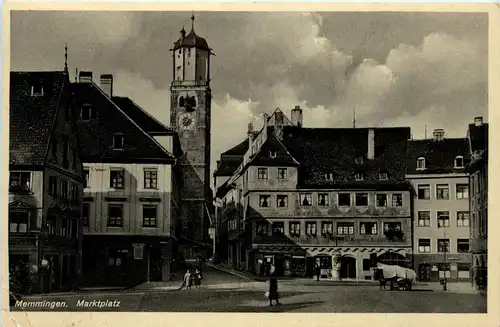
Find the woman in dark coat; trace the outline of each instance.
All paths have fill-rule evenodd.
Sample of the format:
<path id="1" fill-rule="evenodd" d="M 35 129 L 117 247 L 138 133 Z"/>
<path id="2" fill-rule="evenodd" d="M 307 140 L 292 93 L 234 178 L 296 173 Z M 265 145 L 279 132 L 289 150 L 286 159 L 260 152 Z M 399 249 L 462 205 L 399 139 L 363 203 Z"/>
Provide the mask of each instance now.
<path id="1" fill-rule="evenodd" d="M 279 305 L 280 305 L 279 301 L 278 284 L 277 280 L 273 274 L 272 273 L 269 282 L 269 296 L 270 306 L 273 306 L 272 301 L 275 300 L 276 304 Z"/>

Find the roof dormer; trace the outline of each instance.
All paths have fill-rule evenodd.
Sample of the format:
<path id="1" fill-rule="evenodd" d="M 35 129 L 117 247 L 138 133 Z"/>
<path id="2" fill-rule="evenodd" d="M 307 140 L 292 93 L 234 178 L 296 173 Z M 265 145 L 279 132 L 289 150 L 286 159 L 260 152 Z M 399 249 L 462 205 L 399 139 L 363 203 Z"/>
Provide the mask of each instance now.
<path id="1" fill-rule="evenodd" d="M 426 159 L 424 157 L 420 157 L 417 159 L 417 163 L 416 170 L 425 170 L 426 168 Z"/>

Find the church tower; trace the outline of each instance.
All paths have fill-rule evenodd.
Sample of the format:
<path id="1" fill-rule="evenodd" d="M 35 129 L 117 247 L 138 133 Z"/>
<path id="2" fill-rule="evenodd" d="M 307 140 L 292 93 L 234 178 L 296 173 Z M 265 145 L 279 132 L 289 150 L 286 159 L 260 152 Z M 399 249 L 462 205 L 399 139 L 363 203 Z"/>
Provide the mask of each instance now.
<path id="1" fill-rule="evenodd" d="M 170 125 L 178 133 L 183 154 L 178 163 L 182 181 L 180 199 L 180 216 L 181 238 L 191 244 L 208 241 L 209 215 L 209 209 L 212 202 L 212 193 L 210 187 L 210 163 L 211 117 L 210 64 L 210 58 L 213 54 L 205 39 L 195 34 L 194 27 L 194 14 L 191 18 L 192 26 L 189 34 L 182 28 L 179 39 L 175 42 L 172 50 L 173 78 L 171 85 Z M 184 252 L 187 257 L 196 255 L 191 247 L 187 245 L 188 253 Z"/>

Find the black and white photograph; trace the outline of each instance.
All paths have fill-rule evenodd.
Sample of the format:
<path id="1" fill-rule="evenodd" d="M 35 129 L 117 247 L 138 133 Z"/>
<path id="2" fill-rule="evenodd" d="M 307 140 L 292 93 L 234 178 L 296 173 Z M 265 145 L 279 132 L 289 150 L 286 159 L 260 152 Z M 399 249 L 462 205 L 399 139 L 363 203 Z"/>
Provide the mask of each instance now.
<path id="1" fill-rule="evenodd" d="M 487 313 L 488 271 L 488 97 L 489 12 L 327 11 L 239 11 L 205 11 L 195 7 L 180 11 L 115 11 L 113 5 L 108 11 L 10 10 L 10 67 L 8 85 L 3 88 L 8 97 L 8 206 L 8 282 L 10 311 L 285 313 Z"/>

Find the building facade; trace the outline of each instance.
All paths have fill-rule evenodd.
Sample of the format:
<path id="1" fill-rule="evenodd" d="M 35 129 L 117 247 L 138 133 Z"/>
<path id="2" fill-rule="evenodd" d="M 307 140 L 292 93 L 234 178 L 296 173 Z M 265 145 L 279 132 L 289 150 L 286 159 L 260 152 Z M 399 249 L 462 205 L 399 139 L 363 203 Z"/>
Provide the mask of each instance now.
<path id="1" fill-rule="evenodd" d="M 148 281 L 161 281 L 170 280 L 172 261 L 177 258 L 175 239 L 179 206 L 179 179 L 174 166 L 178 142 L 176 134 L 149 115 L 130 99 L 113 95 L 113 75 L 101 75 L 100 85 L 94 83 L 91 72 L 81 71 L 78 82 L 71 85 L 75 96 L 75 110 L 81 135 L 81 146 L 86 183 L 84 191 L 82 215 L 83 223 L 83 281 L 84 285 L 131 286 Z"/>
<path id="2" fill-rule="evenodd" d="M 174 44 L 172 51 L 172 58 L 173 78 L 170 89 L 171 93 L 170 110 L 170 128 L 178 133 L 182 154 L 178 159 L 180 177 L 183 182 L 180 191 L 180 219 L 181 223 L 180 232 L 180 248 L 186 258 L 191 260 L 209 255 L 212 251 L 208 233 L 210 225 L 210 209 L 213 199 L 213 195 L 210 185 L 211 100 L 210 77 L 210 60 L 213 53 L 206 40 L 194 33 L 194 16 L 192 16 L 193 25 L 189 34 L 182 28 L 180 37 Z"/>
<path id="3" fill-rule="evenodd" d="M 76 121 L 72 109 L 73 104 L 68 73 L 64 72 L 12 72 L 10 76 L 10 132 L 9 165 L 10 176 L 9 187 L 9 257 L 10 287 L 12 292 L 17 293 L 64 291 L 78 289 L 81 271 L 81 243 L 82 237 L 81 214 L 81 200 L 84 180 Z"/>
<path id="4" fill-rule="evenodd" d="M 411 182 L 415 191 L 414 196 L 413 219 L 413 264 L 420 281 L 438 281 L 445 278 L 452 281 L 469 280 L 471 267 L 469 249 L 470 249 L 469 234 L 470 219 L 469 214 L 469 184 L 465 169 L 469 161 L 469 150 L 466 138 L 458 138 L 452 139 L 444 138 L 444 130 L 435 130 L 432 139 L 414 140 L 409 141 L 407 161 L 407 177 Z"/>
<path id="5" fill-rule="evenodd" d="M 488 210 L 488 124 L 484 123 L 482 117 L 476 117 L 474 123 L 469 125 L 468 134 L 468 138 L 471 156 L 471 161 L 468 168 L 470 187 L 470 203 L 471 225 L 470 232 L 472 263 L 472 274 L 471 283 L 478 289 L 487 289 L 487 260 L 488 256 L 487 252 Z"/>
<path id="6" fill-rule="evenodd" d="M 407 266 L 411 266 L 411 206 L 410 185 L 405 179 L 405 163 L 406 143 L 410 136 L 408 128 L 334 129 L 311 129 L 302 127 L 302 112 L 300 108 L 294 108 L 290 120 L 278 109 L 269 117 L 264 117 L 264 128 L 256 135 L 249 132 L 248 149 L 235 173 L 218 190 L 217 196 L 223 202 L 219 222 L 225 222 L 233 238 L 242 233 L 239 245 L 228 251 L 230 259 L 243 262 L 246 269 L 258 273 L 267 262 L 273 263 L 277 275 L 312 275 L 315 266 L 320 266 L 322 277 L 332 277 L 337 270 L 341 278 L 360 279 L 371 279 L 373 275 L 372 267 L 376 261 Z M 237 215 L 226 213 L 235 211 L 230 209 L 236 194 Z M 224 157 L 218 167 L 224 167 Z"/>

